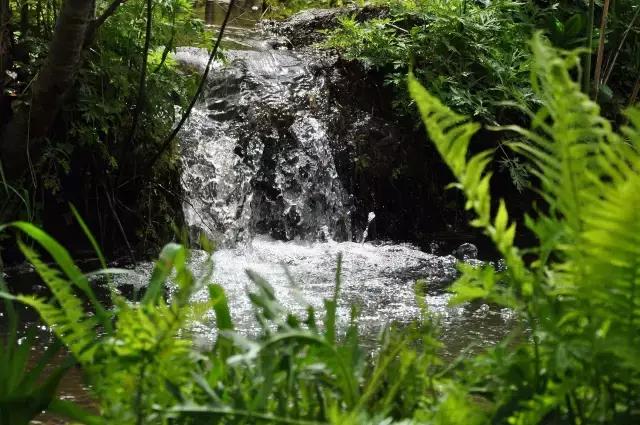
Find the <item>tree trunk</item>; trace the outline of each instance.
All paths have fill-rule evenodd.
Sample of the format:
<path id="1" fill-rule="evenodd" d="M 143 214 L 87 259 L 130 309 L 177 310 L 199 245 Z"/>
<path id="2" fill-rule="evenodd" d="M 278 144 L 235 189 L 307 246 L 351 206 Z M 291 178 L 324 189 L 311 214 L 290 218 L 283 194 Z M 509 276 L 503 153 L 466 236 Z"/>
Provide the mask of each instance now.
<path id="1" fill-rule="evenodd" d="M 65 0 L 62 7 L 49 49 L 48 55 L 32 86 L 30 107 L 21 108 L 7 126 L 0 141 L 0 155 L 6 176 L 14 179 L 24 173 L 31 162 L 37 161 L 44 139 L 52 125 L 61 106 L 64 95 L 74 84 L 76 73 L 80 65 L 83 45 L 88 25 L 93 16 L 94 8 L 94 0 Z"/>

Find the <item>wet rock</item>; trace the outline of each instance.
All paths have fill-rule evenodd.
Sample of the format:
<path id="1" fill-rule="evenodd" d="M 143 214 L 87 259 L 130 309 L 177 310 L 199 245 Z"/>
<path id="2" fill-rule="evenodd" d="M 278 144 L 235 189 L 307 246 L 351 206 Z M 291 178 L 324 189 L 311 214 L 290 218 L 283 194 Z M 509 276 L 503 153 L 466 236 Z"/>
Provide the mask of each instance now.
<path id="1" fill-rule="evenodd" d="M 327 76 L 319 62 L 329 60 L 313 58 L 297 52 L 267 50 L 263 51 L 227 51 L 227 65 L 217 68 L 211 73 L 201 102 L 195 109 L 181 136 L 185 166 L 183 181 L 186 196 L 192 201 L 186 206 L 187 220 L 195 232 L 204 231 L 218 241 L 228 245 L 251 238 L 253 234 L 268 234 L 278 239 L 313 239 L 320 237 L 327 239 L 350 240 L 353 202 L 338 173 L 335 147 L 340 136 L 332 124 L 339 112 L 328 91 Z M 206 52 L 179 51 L 177 56 L 189 63 L 201 63 L 199 59 L 189 57 L 194 54 L 202 55 Z"/>
<path id="2" fill-rule="evenodd" d="M 452 253 L 457 259 L 465 261 L 468 260 L 473 260 L 477 259 L 478 255 L 478 248 L 474 244 L 468 243 L 463 243 Z"/>
<path id="3" fill-rule="evenodd" d="M 284 50 L 293 48 L 293 46 L 287 37 L 275 37 L 269 39 L 264 42 L 267 47 L 274 50 Z"/>
<path id="4" fill-rule="evenodd" d="M 287 45 L 291 48 L 298 48 L 308 46 L 326 39 L 326 35 L 323 31 L 335 28 L 339 25 L 339 19 L 350 15 L 359 22 L 376 18 L 383 18 L 389 15 L 388 7 L 368 5 L 363 7 L 350 6 L 350 7 L 326 9 L 307 9 L 296 14 L 283 21 L 277 21 L 271 20 L 263 21 L 262 25 L 265 30 L 287 40 Z"/>
<path id="5" fill-rule="evenodd" d="M 203 48 L 193 47 L 180 47 L 174 54 L 175 59 L 180 63 L 182 69 L 191 72 L 201 73 L 205 70 L 209 57 L 207 50 Z"/>
<path id="6" fill-rule="evenodd" d="M 392 105 L 393 93 L 381 74 L 365 69 L 358 63 L 342 60 L 332 52 L 315 49 L 276 50 L 270 40 L 283 40 L 283 36 L 277 35 L 265 41 L 248 43 L 260 50 L 227 50 L 225 65 L 215 63 L 202 98 L 181 136 L 185 170 L 183 177 L 184 190 L 192 205 L 186 205 L 187 221 L 195 231 L 203 230 L 220 242 L 232 244 L 236 241 L 250 239 L 252 234 L 268 234 L 277 239 L 310 239 L 359 240 L 368 225 L 368 212 L 375 211 L 376 221 L 370 233 L 373 238 L 421 242 L 431 240 L 431 232 L 441 230 L 455 214 L 448 214 L 446 205 L 456 204 L 442 188 L 449 182 L 448 171 L 413 119 L 399 117 Z M 311 34 L 335 21 L 343 9 L 306 12 L 278 25 L 278 30 L 299 38 L 291 46 L 308 43 Z M 207 54 L 205 49 L 179 48 L 175 58 L 188 67 L 205 69 Z M 384 8 L 347 9 L 362 16 L 381 16 Z M 301 219 L 293 220 L 287 214 L 293 208 Z M 319 16 L 318 21 L 310 22 L 311 16 Z"/>

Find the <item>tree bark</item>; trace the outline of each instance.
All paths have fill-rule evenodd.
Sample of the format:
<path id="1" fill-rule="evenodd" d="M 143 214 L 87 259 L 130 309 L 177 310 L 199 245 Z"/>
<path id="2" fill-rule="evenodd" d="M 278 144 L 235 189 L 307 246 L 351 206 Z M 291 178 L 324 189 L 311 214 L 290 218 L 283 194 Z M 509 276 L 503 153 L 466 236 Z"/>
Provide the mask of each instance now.
<path id="1" fill-rule="evenodd" d="M 21 108 L 7 126 L 0 141 L 0 156 L 6 177 L 17 178 L 26 171 L 31 161 L 35 162 L 42 147 L 43 141 L 52 125 L 61 106 L 64 95 L 74 84 L 76 74 L 81 62 L 82 50 L 88 26 L 94 11 L 94 2 L 90 0 L 65 0 L 62 7 L 49 49 L 48 55 L 32 86 L 30 107 Z"/>

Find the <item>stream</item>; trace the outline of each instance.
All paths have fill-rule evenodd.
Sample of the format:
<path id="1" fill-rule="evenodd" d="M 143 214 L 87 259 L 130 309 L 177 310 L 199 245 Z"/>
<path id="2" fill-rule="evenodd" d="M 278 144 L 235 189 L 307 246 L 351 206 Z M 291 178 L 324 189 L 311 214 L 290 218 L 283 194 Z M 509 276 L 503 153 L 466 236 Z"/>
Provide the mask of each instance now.
<path id="1" fill-rule="evenodd" d="M 332 98 L 327 89 L 332 73 L 322 72 L 323 60 L 312 53 L 285 49 L 282 42 L 254 26 L 261 12 L 258 6 L 249 1 L 240 4 L 229 25 L 225 43 L 224 61 L 215 62 L 207 82 L 205 91 L 180 135 L 180 148 L 183 160 L 182 185 L 184 196 L 183 208 L 190 234 L 195 238 L 202 233 L 219 244 L 214 256 L 215 270 L 213 280 L 225 287 L 236 327 L 247 334 L 255 332 L 256 326 L 246 292 L 253 286 L 245 271 L 251 268 L 269 281 L 282 304 L 291 311 L 302 312 L 309 304 L 322 311 L 322 299 L 331 297 L 334 291 L 336 260 L 340 252 L 343 256 L 342 288 L 338 311 L 340 324 L 348 321 L 352 304 L 359 307 L 358 322 L 364 336 L 373 342 L 378 332 L 390 323 L 408 323 L 420 313 L 415 300 L 414 285 L 417 280 L 425 280 L 428 308 L 440 320 L 445 358 L 451 359 L 471 344 L 485 346 L 499 341 L 513 324 L 511 312 L 477 304 L 449 307 L 446 286 L 456 278 L 457 257 L 425 252 L 410 244 L 370 239 L 369 226 L 375 226 L 375 211 L 360 212 L 369 220 L 355 220 L 356 206 L 344 164 L 351 160 L 336 129 L 338 124 L 354 129 L 366 127 L 371 118 L 365 110 L 355 116 L 341 117 L 340 99 Z M 209 55 L 204 48 L 179 47 L 174 57 L 185 68 L 202 73 Z M 61 384 L 62 397 L 82 401 L 87 397 L 77 370 Z M 192 327 L 198 342 L 206 345 L 214 339 L 215 318 L 211 312 Z M 152 263 L 141 263 L 132 268 L 136 275 L 116 282 L 124 289 L 128 286 L 143 287 L 152 267 Z M 217 28 L 225 10 L 225 4 L 215 4 L 206 15 L 211 28 Z M 201 270 L 207 254 L 195 249 L 191 263 L 195 271 Z M 208 293 L 204 289 L 196 294 L 194 301 L 204 300 Z M 43 341 L 49 339 L 47 330 L 40 330 Z M 46 418 L 36 423 L 55 423 Z M 34 321 L 26 326 L 38 326 Z"/>
<path id="2" fill-rule="evenodd" d="M 373 339 L 389 323 L 407 323 L 418 316 L 414 287 L 417 280 L 426 281 L 428 307 L 440 320 L 448 358 L 454 356 L 469 344 L 485 345 L 500 340 L 512 319 L 510 312 L 492 309 L 485 305 L 448 306 L 447 285 L 455 279 L 457 258 L 451 255 L 434 255 L 409 244 L 368 239 L 369 227 L 375 223 L 376 211 L 368 212 L 366 222 L 358 223 L 353 218 L 357 205 L 350 191 L 350 176 L 345 169 L 345 143 L 336 127 L 357 126 L 372 119 L 366 110 L 355 116 L 342 117 L 341 100 L 329 91 L 333 76 L 325 67 L 323 55 L 312 50 L 286 49 L 286 44 L 271 33 L 250 28 L 244 32 L 233 19 L 223 61 L 216 63 L 208 78 L 205 90 L 180 136 L 183 162 L 182 185 L 185 196 L 183 209 L 193 240 L 203 233 L 220 247 L 214 255 L 214 281 L 222 285 L 228 293 L 232 314 L 238 328 L 249 334 L 255 330 L 253 315 L 246 293 L 253 286 L 246 274 L 247 268 L 257 272 L 272 285 L 278 298 L 288 310 L 303 312 L 308 304 L 322 311 L 322 300 L 333 296 L 336 261 L 339 253 L 343 254 L 342 287 L 338 313 L 343 324 L 348 321 L 352 304 L 360 309 L 359 325 L 363 333 Z M 207 50 L 187 47 L 177 49 L 176 59 L 183 67 L 203 72 L 208 58 Z M 215 320 L 211 317 L 196 326 L 200 339 L 211 339 Z M 201 269 L 205 254 L 196 250 L 192 263 L 195 270 Z M 138 285 L 143 285 L 151 264 L 137 266 L 142 276 Z M 204 290 L 194 298 L 202 300 L 208 295 Z M 470 252 L 468 261 L 476 261 L 476 252 Z M 242 6 L 252 12 L 251 2 Z"/>

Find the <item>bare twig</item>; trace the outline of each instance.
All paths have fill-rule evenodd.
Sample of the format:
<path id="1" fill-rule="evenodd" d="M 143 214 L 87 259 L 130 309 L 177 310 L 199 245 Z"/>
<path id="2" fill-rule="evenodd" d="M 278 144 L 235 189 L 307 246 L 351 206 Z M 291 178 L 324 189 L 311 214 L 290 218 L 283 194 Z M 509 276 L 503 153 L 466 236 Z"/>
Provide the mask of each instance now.
<path id="1" fill-rule="evenodd" d="M 631 21 L 627 27 L 619 44 L 616 51 L 614 56 L 607 70 L 605 78 L 604 77 L 603 85 L 607 85 L 609 78 L 610 78 L 616 62 L 624 44 L 629 33 L 631 29 L 634 25 L 636 20 L 640 14 L 640 7 L 638 7 Z"/>
<path id="2" fill-rule="evenodd" d="M 96 34 L 98 29 L 105 23 L 107 19 L 113 15 L 116 11 L 126 0 L 114 0 L 105 10 L 99 17 L 92 21 L 86 33 L 84 45 L 85 47 L 93 43 Z"/>
<path id="3" fill-rule="evenodd" d="M 209 230 L 211 234 L 214 234 L 215 232 L 213 228 L 207 224 L 207 222 L 204 218 L 198 211 L 194 205 L 185 197 L 177 194 L 173 191 L 164 187 L 160 184 L 154 183 L 155 186 L 158 187 L 177 199 L 185 203 L 191 207 L 193 211 L 198 217 L 201 221 L 201 224 L 205 226 Z M 181 182 L 183 185 L 184 183 L 182 180 Z"/>
<path id="4" fill-rule="evenodd" d="M 610 0 L 605 0 L 603 8 L 603 14 L 601 19 L 599 43 L 596 62 L 595 69 L 594 81 L 595 87 L 594 91 L 595 93 L 595 99 L 597 99 L 599 92 L 601 80 L 602 66 L 604 55 L 607 21 L 610 4 Z"/>
<path id="5" fill-rule="evenodd" d="M 104 189 L 108 204 L 111 210 L 113 217 L 117 224 L 124 241 L 129 251 L 131 261 L 135 264 L 136 260 L 135 253 L 127 237 L 127 235 L 123 225 L 116 210 L 110 195 L 105 185 Z"/>
<path id="6" fill-rule="evenodd" d="M 156 154 L 152 156 L 150 160 L 143 169 L 148 170 L 152 168 L 161 156 L 169 147 L 190 115 L 193 108 L 197 102 L 202 92 L 212 65 L 217 53 L 233 8 L 235 4 L 235 0 L 230 0 L 226 14 L 221 26 L 214 46 L 211 52 L 207 65 L 203 74 L 196 92 L 187 108 L 183 114 L 181 120 L 171 133 L 165 140 Z"/>
<path id="7" fill-rule="evenodd" d="M 591 77 L 592 49 L 593 27 L 594 23 L 595 7 L 595 0 L 589 0 L 589 4 L 587 26 L 587 35 L 586 44 L 587 50 L 585 60 L 584 72 L 583 77 L 583 92 L 589 95 L 590 91 L 591 81 Z"/>

